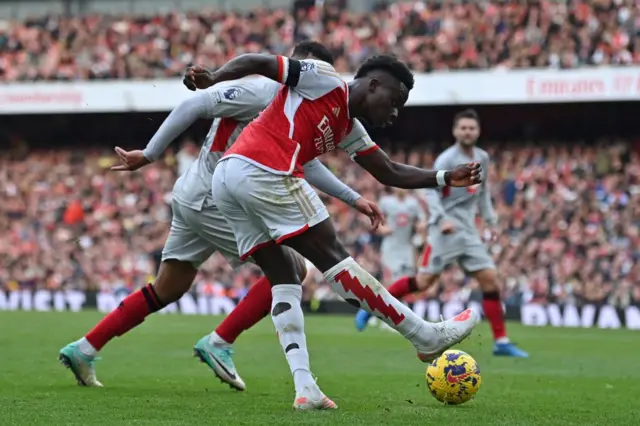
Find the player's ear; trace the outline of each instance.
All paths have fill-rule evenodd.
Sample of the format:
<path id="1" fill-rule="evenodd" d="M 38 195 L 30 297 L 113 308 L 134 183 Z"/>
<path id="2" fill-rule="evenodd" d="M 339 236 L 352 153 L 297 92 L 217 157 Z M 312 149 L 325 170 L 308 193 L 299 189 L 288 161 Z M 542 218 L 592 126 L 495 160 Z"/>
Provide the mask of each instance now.
<path id="1" fill-rule="evenodd" d="M 369 88 L 368 86 L 369 92 L 375 92 L 375 91 L 380 85 L 381 84 L 379 80 L 375 78 L 371 78 L 369 81 Z"/>

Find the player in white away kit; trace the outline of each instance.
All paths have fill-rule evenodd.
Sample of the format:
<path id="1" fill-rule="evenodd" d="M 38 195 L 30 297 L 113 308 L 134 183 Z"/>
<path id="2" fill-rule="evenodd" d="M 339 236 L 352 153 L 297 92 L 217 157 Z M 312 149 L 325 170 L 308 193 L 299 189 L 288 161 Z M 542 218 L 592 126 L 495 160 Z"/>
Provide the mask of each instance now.
<path id="1" fill-rule="evenodd" d="M 500 298 L 500 289 L 496 267 L 476 228 L 476 215 L 478 210 L 495 237 L 498 219 L 492 205 L 488 184 L 485 177 L 480 185 L 464 188 L 449 188 L 427 190 L 426 195 L 430 215 L 429 224 L 429 240 L 422 258 L 419 273 L 415 276 L 410 276 L 399 279 L 387 288 L 397 299 L 415 291 L 423 291 L 435 284 L 440 274 L 447 265 L 457 262 L 465 272 L 477 280 L 483 292 L 483 311 L 491 326 L 494 339 L 494 355 L 525 358 L 529 355 L 510 342 L 507 336 L 502 305 Z M 479 161 L 482 165 L 486 174 L 489 163 L 489 154 L 476 146 L 480 133 L 479 118 L 473 109 L 459 113 L 454 120 L 453 133 L 457 142 L 437 157 L 435 166 L 445 168 L 462 161 Z M 363 319 L 364 314 L 359 312 L 356 319 Z M 363 329 L 367 322 L 357 324 Z"/>
<path id="2" fill-rule="evenodd" d="M 222 83 L 203 92 L 184 102 L 171 113 L 143 151 L 127 151 L 116 149 L 124 164 L 113 168 L 117 170 L 135 170 L 159 158 L 171 142 L 200 118 L 215 119 L 197 160 L 175 184 L 172 203 L 173 217 L 170 232 L 162 254 L 162 263 L 155 282 L 128 296 L 117 309 L 108 315 L 83 338 L 68 345 L 60 351 L 60 360 L 71 369 L 80 385 L 101 386 L 95 376 L 93 365 L 97 352 L 114 337 L 122 335 L 143 322 L 146 316 L 179 299 L 191 286 L 200 265 L 217 251 L 226 257 L 234 267 L 240 264 L 235 237 L 231 228 L 211 198 L 211 177 L 218 161 L 229 146 L 233 144 L 243 127 L 268 105 L 281 88 L 281 84 L 264 77 L 254 76 L 240 80 Z M 240 391 L 246 386 L 236 370 L 231 358 L 231 345 L 237 336 L 268 314 L 269 308 L 253 309 L 257 305 L 262 305 L 265 293 L 270 296 L 272 288 L 265 277 L 254 285 L 251 294 L 240 303 L 238 311 L 230 314 L 208 339 L 204 339 L 196 345 L 196 353 L 224 381 Z M 310 181 L 321 190 L 354 206 L 363 212 L 375 217 L 376 206 L 365 200 L 341 182 L 316 159 L 305 164 L 304 169 Z M 303 42 L 294 49 L 294 56 L 301 58 L 318 57 L 331 61 L 331 54 L 319 43 Z M 298 254 L 288 249 L 287 256 L 302 278 L 306 272 L 304 261 Z"/>
<path id="3" fill-rule="evenodd" d="M 478 312 L 467 310 L 450 320 L 437 324 L 427 323 L 396 299 L 390 296 L 379 282 L 356 263 L 338 241 L 326 208 L 304 178 L 303 164 L 326 152 L 342 148 L 382 183 L 390 186 L 413 188 L 436 187 L 440 185 L 467 186 L 480 182 L 478 164 L 470 163 L 448 171 L 428 171 L 393 162 L 373 143 L 355 117 L 359 117 L 375 127 L 390 124 L 404 104 L 413 85 L 413 76 L 406 66 L 392 57 L 374 57 L 362 65 L 351 85 L 344 82 L 330 65 L 323 61 L 289 59 L 281 56 L 248 54 L 234 59 L 211 75 L 211 84 L 252 74 L 261 74 L 286 85 L 268 108 L 244 129 L 237 141 L 219 162 L 213 177 L 213 194 L 218 206 L 234 229 L 241 259 L 251 255 L 272 283 L 272 318 L 293 375 L 296 394 L 293 405 L 297 409 L 317 409 L 336 408 L 335 404 L 322 393 L 311 374 L 304 330 L 304 320 L 300 305 L 301 295 L 300 279 L 279 243 L 288 245 L 313 263 L 336 292 L 351 303 L 373 312 L 414 344 L 422 361 L 429 361 L 470 334 L 478 318 Z"/>
<path id="4" fill-rule="evenodd" d="M 393 194 L 383 196 L 379 201 L 379 206 L 386 219 L 386 225 L 379 228 L 378 232 L 384 234 L 381 245 L 381 258 L 383 265 L 391 274 L 391 280 L 394 281 L 405 275 L 411 275 L 415 273 L 416 263 L 416 250 L 413 242 L 414 230 L 425 222 L 426 216 L 423 208 L 419 201 L 405 189 L 394 188 Z M 362 331 L 371 317 L 370 313 L 364 310 L 360 310 L 356 317 L 356 328 Z"/>

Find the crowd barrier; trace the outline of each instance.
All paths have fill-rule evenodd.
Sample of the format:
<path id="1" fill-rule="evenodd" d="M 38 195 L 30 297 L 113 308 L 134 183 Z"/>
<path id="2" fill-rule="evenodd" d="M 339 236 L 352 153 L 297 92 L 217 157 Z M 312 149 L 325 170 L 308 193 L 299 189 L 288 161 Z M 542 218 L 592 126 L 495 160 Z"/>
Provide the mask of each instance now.
<path id="1" fill-rule="evenodd" d="M 579 327 L 587 328 L 594 327 L 605 329 L 640 329 L 640 306 L 631 306 L 620 308 L 605 304 L 598 305 L 586 304 L 581 306 L 567 305 L 527 303 L 520 306 L 505 306 L 505 315 L 508 320 L 519 322 L 528 326 Z M 60 311 L 79 312 L 85 310 L 96 310 L 105 313 L 115 309 L 127 292 L 115 293 L 71 291 L 57 291 L 39 290 L 30 291 L 0 292 L 0 311 Z M 167 314 L 204 315 L 219 315 L 228 314 L 236 305 L 236 301 L 227 297 L 206 296 L 187 293 L 179 301 L 164 308 L 160 313 Z M 468 307 L 482 308 L 480 302 L 471 302 L 464 304 L 455 302 L 445 303 L 434 300 L 421 300 L 409 305 L 415 313 L 430 321 L 438 321 L 441 315 L 448 319 Z M 355 313 L 355 308 L 344 301 L 332 300 L 302 303 L 306 313 L 319 314 L 348 315 Z"/>

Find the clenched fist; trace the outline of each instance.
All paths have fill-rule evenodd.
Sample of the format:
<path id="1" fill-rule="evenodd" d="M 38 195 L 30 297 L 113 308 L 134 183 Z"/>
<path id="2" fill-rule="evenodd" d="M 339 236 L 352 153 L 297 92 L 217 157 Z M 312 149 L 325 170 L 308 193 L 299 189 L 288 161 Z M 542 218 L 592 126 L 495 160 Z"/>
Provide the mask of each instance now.
<path id="1" fill-rule="evenodd" d="M 481 175 L 482 169 L 480 164 L 476 162 L 472 162 L 457 166 L 453 169 L 449 170 L 445 176 L 446 184 L 453 187 L 466 187 L 482 183 L 482 177 Z"/>
<path id="2" fill-rule="evenodd" d="M 212 85 L 212 76 L 211 72 L 202 67 L 203 66 L 191 66 L 187 67 L 183 80 L 183 84 L 190 90 L 194 91 L 197 89 L 206 89 Z"/>

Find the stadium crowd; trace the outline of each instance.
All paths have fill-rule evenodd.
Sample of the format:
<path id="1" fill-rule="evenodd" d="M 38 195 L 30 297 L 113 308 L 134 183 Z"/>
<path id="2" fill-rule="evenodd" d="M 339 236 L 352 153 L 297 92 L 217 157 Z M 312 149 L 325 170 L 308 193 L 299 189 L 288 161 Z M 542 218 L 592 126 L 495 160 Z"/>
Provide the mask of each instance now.
<path id="1" fill-rule="evenodd" d="M 353 71 L 364 58 L 380 53 L 394 53 L 417 71 L 429 72 L 434 70 L 543 67 L 566 68 L 589 65 L 620 65 L 640 63 L 640 5 L 638 0 L 557 0 L 444 1 L 381 2 L 369 13 L 354 13 L 329 2 L 321 11 L 310 2 L 298 1 L 292 11 L 259 9 L 243 12 L 202 11 L 151 16 L 129 16 L 89 15 L 82 17 L 44 16 L 23 21 L 0 20 L 0 77 L 5 81 L 105 79 L 110 78 L 159 78 L 179 75 L 188 64 L 198 63 L 211 67 L 218 66 L 237 55 L 248 52 L 286 52 L 299 40 L 309 38 L 321 41 L 331 48 L 337 59 L 336 68 L 342 72 Z"/>
<path id="2" fill-rule="evenodd" d="M 565 145 L 499 146 L 483 143 L 494 160 L 489 180 L 502 231 L 499 241 L 490 247 L 502 279 L 505 302 L 514 305 L 527 301 L 588 302 L 608 302 L 621 306 L 640 302 L 640 157 L 629 143 L 613 142 L 596 147 Z M 171 214 L 169 206 L 171 189 L 178 170 L 183 170 L 198 152 L 187 144 L 177 155 L 169 154 L 161 161 L 136 173 L 120 174 L 106 171 L 117 160 L 110 152 L 96 149 L 35 152 L 19 146 L 9 152 L 0 153 L 0 185 L 4 202 L 0 204 L 0 289 L 35 288 L 73 288 L 128 291 L 151 280 L 167 233 Z M 368 221 L 349 207 L 335 200 L 326 200 L 342 240 L 363 266 L 384 280 L 378 249 L 380 238 L 370 233 Z M 241 298 L 260 272 L 249 266 L 234 274 L 222 258 L 214 257 L 203 268 L 194 291 L 207 294 L 226 294 L 233 298 Z M 325 157 L 327 165 L 344 181 L 369 199 L 378 199 L 385 189 L 342 154 Z M 444 301 L 474 298 L 475 283 L 466 281 L 458 267 L 453 267 L 442 275 L 440 291 L 431 295 Z M 308 279 L 306 298 L 324 299 L 335 297 L 323 283 L 321 273 Z M 431 152 L 415 151 L 394 153 L 398 160 L 429 167 L 435 158 Z"/>

